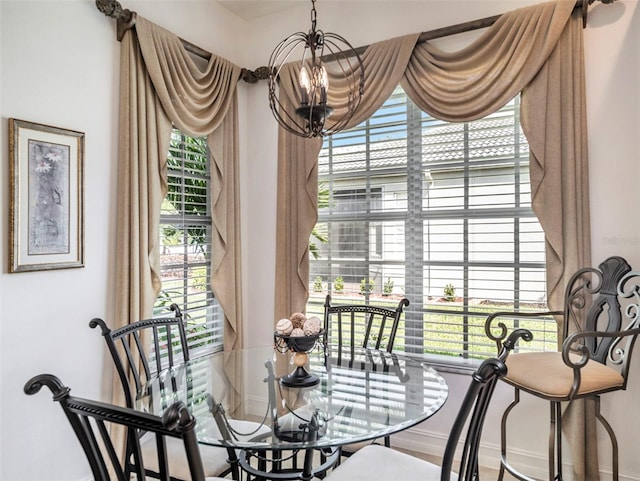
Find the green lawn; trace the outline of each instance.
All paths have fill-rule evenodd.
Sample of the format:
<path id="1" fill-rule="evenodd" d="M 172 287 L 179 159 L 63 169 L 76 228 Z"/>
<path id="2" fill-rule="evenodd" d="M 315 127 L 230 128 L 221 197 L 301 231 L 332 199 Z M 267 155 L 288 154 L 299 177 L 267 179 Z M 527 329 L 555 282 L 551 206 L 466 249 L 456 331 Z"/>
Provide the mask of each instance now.
<path id="1" fill-rule="evenodd" d="M 477 302 L 465 309 L 461 302 L 444 302 L 437 300 L 424 304 L 421 319 L 416 320 L 417 313 L 411 311 L 411 306 L 406 310 L 397 334 L 394 350 L 404 351 L 410 340 L 422 339 L 423 354 L 440 355 L 474 358 L 484 358 L 496 354 L 496 343 L 487 337 L 484 327 L 486 318 L 492 313 L 498 311 L 512 311 L 514 306 L 505 303 Z M 557 345 L 557 323 L 550 317 L 533 320 L 513 316 L 501 319 L 510 333 L 516 327 L 530 329 L 535 339 L 529 343 L 522 342 L 518 349 L 524 351 L 555 350 Z M 311 295 L 307 315 L 316 315 L 322 319 L 323 313 L 324 295 Z M 359 304 L 364 302 L 364 297 L 356 296 L 332 298 L 332 304 Z M 371 301 L 377 305 L 396 309 L 399 299 L 386 299 L 382 297 L 377 297 Z M 543 311 L 545 306 L 528 306 L 520 312 Z"/>
<path id="2" fill-rule="evenodd" d="M 466 309 L 461 302 L 444 302 L 439 299 L 424 304 L 421 319 L 416 320 L 417 313 L 412 311 L 410 306 L 405 312 L 397 334 L 394 350 L 404 352 L 409 344 L 413 346 L 416 339 L 422 339 L 422 354 L 475 358 L 483 358 L 496 354 L 496 344 L 485 335 L 484 324 L 488 315 L 497 311 L 511 311 L 514 307 L 506 303 L 476 302 Z M 557 345 L 557 329 L 555 321 L 549 317 L 539 320 L 510 317 L 503 320 L 509 332 L 518 327 L 527 328 L 533 333 L 534 339 L 531 343 L 522 342 L 518 349 L 525 351 L 555 350 Z M 190 299 L 189 312 L 184 315 L 190 342 L 199 342 L 199 331 L 206 337 L 205 326 L 207 309 L 205 292 L 199 284 L 195 275 L 195 281 L 188 287 Z M 163 292 L 167 295 L 159 304 L 167 308 L 171 302 L 180 302 L 184 287 L 181 279 L 164 279 L 163 284 Z M 323 318 L 325 293 L 314 293 L 310 297 L 306 315 Z M 359 304 L 364 302 L 364 296 L 356 295 L 348 296 L 335 296 L 332 300 L 332 304 Z M 379 296 L 372 299 L 372 303 L 393 309 L 397 307 L 399 300 L 398 296 L 390 297 Z M 544 306 L 527 306 L 522 312 L 535 310 L 539 311 L 544 310 Z M 167 310 L 159 309 L 158 314 L 166 314 Z M 364 332 L 364 327 L 358 331 Z"/>

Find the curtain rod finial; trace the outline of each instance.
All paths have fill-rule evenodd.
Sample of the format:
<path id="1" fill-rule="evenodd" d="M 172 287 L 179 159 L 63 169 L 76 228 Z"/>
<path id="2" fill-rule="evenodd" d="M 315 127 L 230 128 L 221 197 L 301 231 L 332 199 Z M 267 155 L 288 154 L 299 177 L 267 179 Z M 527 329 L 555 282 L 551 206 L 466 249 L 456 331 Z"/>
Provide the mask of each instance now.
<path id="1" fill-rule="evenodd" d="M 259 67 L 253 71 L 249 69 L 243 68 L 241 74 L 241 79 L 248 83 L 252 84 L 256 83 L 260 80 L 264 80 L 268 79 L 269 75 L 269 71 L 268 67 L 264 66 L 263 67 Z"/>
<path id="2" fill-rule="evenodd" d="M 135 12 L 133 12 L 128 9 L 123 9 L 120 3 L 116 0 L 95 0 L 95 4 L 98 10 L 104 14 L 104 15 L 117 20 L 117 35 L 118 41 L 121 41 L 125 31 L 132 27 L 135 23 Z"/>
<path id="3" fill-rule="evenodd" d="M 120 3 L 116 0 L 95 0 L 95 4 L 98 10 L 107 16 L 112 18 L 119 19 L 125 17 L 129 17 L 132 13 L 127 9 L 123 9 Z"/>

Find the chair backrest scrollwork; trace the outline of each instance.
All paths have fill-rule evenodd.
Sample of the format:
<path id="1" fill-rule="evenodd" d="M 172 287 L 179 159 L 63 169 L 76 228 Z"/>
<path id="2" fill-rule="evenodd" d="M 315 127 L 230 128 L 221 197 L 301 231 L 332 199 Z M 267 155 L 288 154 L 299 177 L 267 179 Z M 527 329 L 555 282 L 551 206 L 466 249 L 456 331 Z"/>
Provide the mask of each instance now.
<path id="1" fill-rule="evenodd" d="M 409 303 L 408 299 L 402 298 L 395 309 L 369 304 L 331 305 L 331 296 L 327 295 L 324 306 L 324 323 L 325 345 L 331 342 L 340 346 L 357 346 L 392 351 L 403 310 Z"/>
<path id="2" fill-rule="evenodd" d="M 626 386 L 632 349 L 640 332 L 640 272 L 632 271 L 630 266 L 623 257 L 614 256 L 606 259 L 596 268 L 581 269 L 574 274 L 566 290 L 565 301 L 565 320 L 563 340 L 573 352 L 586 356 L 590 359 L 617 368 L 624 379 L 623 390 Z M 582 365 L 585 361 L 577 361 L 575 365 Z"/>
<path id="3" fill-rule="evenodd" d="M 620 257 L 614 256 L 605 260 L 596 268 L 589 267 L 577 271 L 571 278 L 565 292 L 565 320 L 563 328 L 563 340 L 574 332 L 597 331 L 604 331 L 611 332 L 620 330 L 622 323 L 621 308 L 618 296 L 618 286 L 620 281 L 631 269 L 626 260 Z M 585 337 L 584 342 L 589 351 L 591 359 L 605 363 L 613 339 L 605 337 Z"/>
<path id="4" fill-rule="evenodd" d="M 100 327 L 124 390 L 127 407 L 135 408 L 135 396 L 139 394 L 143 385 L 153 376 L 190 358 L 182 313 L 178 305 L 172 303 L 170 307 L 175 316 L 149 319 L 137 321 L 112 331 L 102 319 L 94 318 L 88 323 L 91 328 Z"/>

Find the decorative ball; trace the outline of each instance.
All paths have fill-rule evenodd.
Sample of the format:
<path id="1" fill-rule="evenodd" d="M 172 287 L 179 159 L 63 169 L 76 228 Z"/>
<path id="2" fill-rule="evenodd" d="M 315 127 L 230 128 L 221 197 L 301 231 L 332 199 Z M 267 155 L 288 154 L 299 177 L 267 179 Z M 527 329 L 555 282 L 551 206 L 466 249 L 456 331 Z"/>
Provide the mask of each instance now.
<path id="1" fill-rule="evenodd" d="M 293 325 L 291 321 L 289 319 L 283 318 L 278 321 L 276 325 L 276 330 L 279 334 L 288 335 L 290 334 L 293 329 Z"/>
<path id="2" fill-rule="evenodd" d="M 302 313 L 298 312 L 291 315 L 290 320 L 292 322 L 294 329 L 297 328 L 302 329 L 305 321 L 307 317 Z"/>
<path id="3" fill-rule="evenodd" d="M 303 327 L 304 335 L 307 336 L 317 335 L 320 331 L 322 322 L 317 316 L 312 316 L 307 319 L 304 323 Z"/>
<path id="4" fill-rule="evenodd" d="M 308 360 L 308 356 L 304 353 L 302 352 L 296 352 L 293 357 L 293 362 L 295 366 L 304 366 Z"/>
<path id="5" fill-rule="evenodd" d="M 305 336 L 303 329 L 299 328 L 295 328 L 291 331 L 290 336 L 293 337 L 301 337 Z"/>

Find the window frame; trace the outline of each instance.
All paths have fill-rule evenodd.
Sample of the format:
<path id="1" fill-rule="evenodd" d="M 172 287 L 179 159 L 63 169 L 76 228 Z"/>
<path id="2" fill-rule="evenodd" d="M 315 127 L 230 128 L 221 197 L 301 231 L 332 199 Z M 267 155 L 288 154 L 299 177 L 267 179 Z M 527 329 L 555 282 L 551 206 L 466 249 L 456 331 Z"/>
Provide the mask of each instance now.
<path id="1" fill-rule="evenodd" d="M 159 224 L 161 275 L 163 287 L 154 307 L 154 315 L 163 316 L 170 304 L 176 303 L 182 311 L 190 354 L 192 357 L 220 351 L 223 347 L 224 315 L 211 288 L 211 266 L 213 223 L 211 214 L 210 151 L 206 137 L 194 137 L 174 127 L 167 159 L 167 194 L 164 199 Z M 171 245 L 165 236 L 167 227 L 174 231 L 174 240 L 180 239 L 177 244 Z M 176 252 L 176 261 L 168 261 L 169 257 L 164 257 L 166 252 Z M 175 287 L 165 289 L 166 284 L 176 283 Z M 204 242 L 195 242 L 200 235 Z"/>
<path id="2" fill-rule="evenodd" d="M 435 267 L 457 265 L 463 272 L 462 310 L 456 312 L 466 321 L 481 314 L 470 307 L 468 291 L 470 271 L 473 266 L 481 266 L 486 269 L 504 268 L 505 264 L 498 262 L 475 262 L 470 259 L 468 223 L 497 218 L 513 219 L 514 261 L 506 265 L 514 269 L 514 292 L 519 293 L 520 272 L 527 269 L 545 274 L 544 249 L 544 238 L 542 234 L 542 258 L 534 262 L 523 259 L 520 250 L 520 220 L 537 220 L 529 203 L 521 201 L 529 193 L 521 191 L 522 169 L 528 167 L 528 150 L 516 152 L 511 160 L 505 160 L 503 164 L 514 170 L 513 195 L 516 200 L 513 207 L 479 209 L 469 204 L 469 190 L 473 188 L 471 168 L 500 168 L 500 159 L 491 159 L 485 163 L 476 161 L 471 164 L 469 158 L 469 122 L 463 122 L 465 139 L 465 156 L 456 166 L 465 170 L 464 178 L 465 204 L 463 209 L 468 215 L 463 216 L 465 245 L 462 259 L 456 263 L 424 259 L 424 223 L 428 221 L 448 218 L 452 212 L 446 209 L 424 209 L 424 175 L 433 171 L 425 169 L 423 131 L 426 115 L 407 98 L 406 129 L 406 167 L 386 166 L 386 174 L 391 175 L 405 169 L 407 181 L 406 198 L 406 210 L 399 208 L 374 212 L 365 207 L 365 216 L 358 218 L 358 222 L 403 222 L 406 235 L 405 240 L 404 278 L 424 279 L 422 272 L 426 266 Z M 436 309 L 426 307 L 420 300 L 425 299 L 424 282 L 405 285 L 405 296 L 412 302 L 405 312 L 405 339 L 422 339 L 421 343 L 410 343 L 404 346 L 407 355 L 422 357 L 447 370 L 466 370 L 474 368 L 480 359 L 478 353 L 470 352 L 464 347 L 461 357 L 424 353 L 425 315 L 444 313 Z M 371 161 L 373 154 L 373 131 L 385 122 L 374 116 L 353 129 L 359 133 L 346 132 L 326 138 L 320 155 L 318 180 L 320 190 L 324 185 L 329 191 L 329 207 L 335 202 L 335 192 L 339 191 L 338 182 L 350 176 L 344 165 L 332 165 L 331 159 L 323 166 L 323 160 L 332 157 L 335 143 L 345 142 L 345 136 L 351 135 L 365 138 L 363 167 L 357 175 L 363 177 L 367 192 L 371 192 L 372 186 Z M 331 239 L 329 227 L 323 227 L 326 223 L 350 220 L 343 213 L 337 214 L 327 207 L 318 209 L 318 223 L 315 228 Z M 556 320 L 545 318 L 542 343 L 532 350 L 555 350 L 557 342 Z M 307 308 L 308 312 L 321 313 L 317 289 L 319 273 L 314 267 L 318 261 L 312 258 L 310 262 L 310 285 L 314 285 Z M 519 123 L 519 102 L 517 97 L 513 102 L 513 114 L 516 119 L 513 144 L 514 149 L 520 150 L 523 136 Z M 335 275 L 329 266 L 329 275 L 323 279 L 321 294 L 332 293 L 332 279 Z M 525 304 L 514 293 L 514 311 Z M 463 346 L 468 344 L 468 327 L 463 327 Z M 526 327 L 526 321 L 515 319 L 512 327 Z M 349 303 L 371 302 L 369 295 L 365 293 L 361 299 Z M 390 98 L 406 95 L 398 88 Z M 397 204 L 403 204 L 400 193 L 395 193 Z M 364 259 L 368 267 L 372 265 L 371 255 Z M 534 310 L 546 311 L 546 304 Z M 332 261 L 330 253 L 326 263 L 331 266 Z M 350 189 L 357 190 L 360 184 L 354 184 Z"/>

